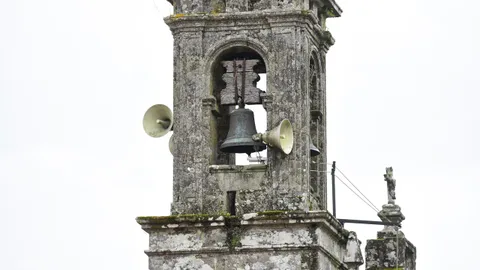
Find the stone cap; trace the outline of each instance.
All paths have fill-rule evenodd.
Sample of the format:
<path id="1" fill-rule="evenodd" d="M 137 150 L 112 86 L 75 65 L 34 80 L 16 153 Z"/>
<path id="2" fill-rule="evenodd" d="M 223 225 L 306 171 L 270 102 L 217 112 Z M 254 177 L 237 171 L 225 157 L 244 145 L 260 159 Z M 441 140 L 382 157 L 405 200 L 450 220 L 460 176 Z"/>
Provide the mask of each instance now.
<path id="1" fill-rule="evenodd" d="M 402 214 L 400 206 L 393 204 L 386 204 L 382 206 L 382 210 L 378 213 L 379 218 L 383 221 L 386 222 L 390 222 L 397 223 L 399 226 L 404 219 L 405 221 L 405 216 Z"/>

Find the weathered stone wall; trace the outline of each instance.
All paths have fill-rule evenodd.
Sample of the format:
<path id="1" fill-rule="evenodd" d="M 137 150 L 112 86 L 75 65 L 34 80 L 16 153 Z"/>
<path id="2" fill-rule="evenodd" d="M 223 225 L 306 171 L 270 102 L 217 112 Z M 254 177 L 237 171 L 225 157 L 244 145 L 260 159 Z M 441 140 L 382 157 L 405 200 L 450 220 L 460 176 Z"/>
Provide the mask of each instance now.
<path id="1" fill-rule="evenodd" d="M 150 235 L 150 243 L 148 252 L 150 270 L 171 269 L 215 269 L 220 270 L 243 269 L 331 269 L 348 269 L 343 262 L 348 234 L 332 216 L 325 212 L 302 213 L 263 212 L 265 213 L 247 214 L 241 218 L 225 216 L 192 215 L 172 217 L 141 217 L 137 219 L 142 226 Z"/>
<path id="2" fill-rule="evenodd" d="M 348 269 L 344 267 L 336 267 L 335 264 L 329 261 L 327 256 L 321 252 L 283 250 L 285 251 L 257 252 L 248 255 L 240 253 L 238 254 L 220 255 L 206 255 L 160 256 L 152 258 L 149 263 L 149 269 L 160 270 L 183 270 L 187 269 L 192 270 L 237 270 L 253 270 L 284 269 L 292 270 L 319 269 L 319 270 L 328 269 L 332 270 L 339 269 Z"/>
<path id="3" fill-rule="evenodd" d="M 377 239 L 369 240 L 367 241 L 366 250 L 366 270 L 373 270 L 396 269 L 396 268 L 404 270 L 416 270 L 416 247 L 406 239 L 404 234 L 401 232 L 379 232 Z"/>
<path id="4" fill-rule="evenodd" d="M 239 211 L 257 211 L 278 209 L 299 210 L 325 209 L 326 205 L 325 186 L 326 176 L 324 164 L 316 168 L 318 180 L 311 182 L 309 148 L 311 132 L 311 106 L 309 82 L 309 63 L 313 51 L 317 51 L 319 66 L 324 66 L 321 62 L 333 40 L 329 33 L 321 29 L 318 18 L 311 13 L 302 11 L 280 12 L 273 11 L 260 13 L 205 14 L 175 15 L 165 19 L 174 36 L 174 111 L 175 131 L 174 142 L 177 146 L 174 155 L 174 201 L 172 205 L 172 213 L 214 213 L 225 212 L 224 204 L 225 190 L 220 189 L 216 173 L 212 173 L 209 166 L 216 165 L 219 145 L 223 138 L 219 136 L 218 114 L 221 110 L 219 103 L 214 97 L 213 81 L 215 76 L 211 69 L 225 50 L 236 47 L 245 47 L 253 50 L 262 57 L 267 69 L 267 93 L 263 98 L 264 106 L 267 111 L 267 129 L 275 127 L 281 120 L 287 118 L 293 123 L 295 144 L 292 153 L 287 156 L 275 149 L 269 149 L 268 164 L 264 177 L 260 184 L 262 188 L 252 191 L 241 189 L 237 190 L 240 200 L 250 201 L 253 207 L 239 204 Z M 323 120 L 318 134 L 314 141 L 324 150 L 318 163 L 326 162 L 324 127 Z M 320 110 L 324 112 L 325 87 L 324 80 L 320 75 L 317 103 L 321 104 Z M 314 190 L 312 183 L 318 185 Z"/>

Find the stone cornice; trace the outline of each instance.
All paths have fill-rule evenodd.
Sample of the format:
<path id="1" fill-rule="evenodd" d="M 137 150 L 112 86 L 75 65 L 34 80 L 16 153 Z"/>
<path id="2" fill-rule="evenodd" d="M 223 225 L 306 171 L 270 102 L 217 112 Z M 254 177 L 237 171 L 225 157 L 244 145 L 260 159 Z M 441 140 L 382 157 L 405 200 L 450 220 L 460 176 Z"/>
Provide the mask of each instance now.
<path id="1" fill-rule="evenodd" d="M 326 13 L 327 17 L 340 17 L 343 11 L 340 7 L 336 2 L 335 0 L 315 0 L 318 2 L 322 2 L 326 7 L 327 8 Z"/>
<path id="2" fill-rule="evenodd" d="M 340 7 L 336 2 L 335 0 L 326 0 L 328 6 L 330 6 L 335 17 L 340 17 L 343 11 Z"/>
<path id="3" fill-rule="evenodd" d="M 263 212 L 246 214 L 242 216 L 217 215 L 197 214 L 192 214 L 172 216 L 149 216 L 137 217 L 136 222 L 142 226 L 142 229 L 148 232 L 158 230 L 167 230 L 175 228 L 216 227 L 228 226 L 230 224 L 235 224 L 243 226 L 269 226 L 301 224 L 318 224 L 337 237 L 346 242 L 348 234 L 339 221 L 326 211 L 297 212 L 277 211 L 265 211 Z"/>
<path id="4" fill-rule="evenodd" d="M 336 2 L 335 0 L 315 0 L 315 1 L 324 3 L 329 9 L 330 13 L 331 14 L 326 14 L 330 17 L 340 17 L 343 11 L 340 7 Z M 166 0 L 173 6 L 174 4 L 173 0 Z M 261 11 L 263 11 L 262 9 Z"/>
<path id="5" fill-rule="evenodd" d="M 263 29 L 268 28 L 273 29 L 276 27 L 294 27 L 303 26 L 308 29 L 319 44 L 324 44 L 327 50 L 335 41 L 330 32 L 322 29 L 318 23 L 318 19 L 308 10 L 301 10 L 279 11 L 265 10 L 261 12 L 223 13 L 215 14 L 206 13 L 190 14 L 177 14 L 164 18 L 165 23 L 169 26 L 173 34 L 181 32 L 207 32 L 212 31 L 217 32 L 222 30 L 227 31 L 233 29 Z"/>

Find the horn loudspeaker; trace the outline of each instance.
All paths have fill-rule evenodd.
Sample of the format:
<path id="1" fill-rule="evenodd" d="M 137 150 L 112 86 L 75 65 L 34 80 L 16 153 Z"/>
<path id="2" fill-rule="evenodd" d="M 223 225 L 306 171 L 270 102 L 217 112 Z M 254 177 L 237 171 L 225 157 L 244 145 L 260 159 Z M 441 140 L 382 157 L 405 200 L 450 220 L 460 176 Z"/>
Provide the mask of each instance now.
<path id="1" fill-rule="evenodd" d="M 146 112 L 143 119 L 143 127 L 146 133 L 150 136 L 156 138 L 161 137 L 165 135 L 173 129 L 173 114 L 171 110 L 166 106 L 162 104 L 157 104 L 149 108 Z"/>
<path id="2" fill-rule="evenodd" d="M 290 154 L 293 148 L 293 142 L 294 142 L 292 125 L 288 119 L 285 119 L 280 122 L 280 124 L 273 129 L 262 134 L 262 140 L 267 144 L 272 147 L 279 148 L 284 154 Z"/>

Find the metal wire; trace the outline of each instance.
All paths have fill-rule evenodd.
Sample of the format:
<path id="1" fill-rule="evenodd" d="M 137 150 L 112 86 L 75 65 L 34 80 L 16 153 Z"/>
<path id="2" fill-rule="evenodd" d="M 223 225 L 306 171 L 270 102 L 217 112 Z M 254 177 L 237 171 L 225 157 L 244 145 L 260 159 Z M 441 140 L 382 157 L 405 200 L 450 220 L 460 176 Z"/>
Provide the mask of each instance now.
<path id="1" fill-rule="evenodd" d="M 377 212 L 381 212 L 380 211 L 368 198 L 368 197 L 361 192 L 352 181 L 350 181 L 348 177 L 337 167 L 336 166 L 336 170 L 338 170 L 343 176 L 364 198 L 375 208 Z"/>
<path id="2" fill-rule="evenodd" d="M 379 211 L 378 211 L 371 205 L 364 199 L 359 195 L 349 186 L 337 175 L 335 175 L 336 180 L 337 179 L 343 184 L 351 191 L 368 206 L 378 214 Z"/>
<path id="3" fill-rule="evenodd" d="M 377 215 L 381 215 L 383 217 L 389 222 L 393 223 L 389 218 L 382 214 L 380 210 L 376 207 L 375 206 L 361 191 L 356 188 L 354 184 L 342 173 L 342 174 L 348 181 L 350 183 L 362 194 L 365 199 L 363 198 L 358 194 L 350 187 L 337 175 L 335 175 L 336 180 L 337 179 L 343 184 L 359 198 L 368 206 L 373 210 L 374 210 Z M 337 166 L 336 169 L 338 169 Z"/>

